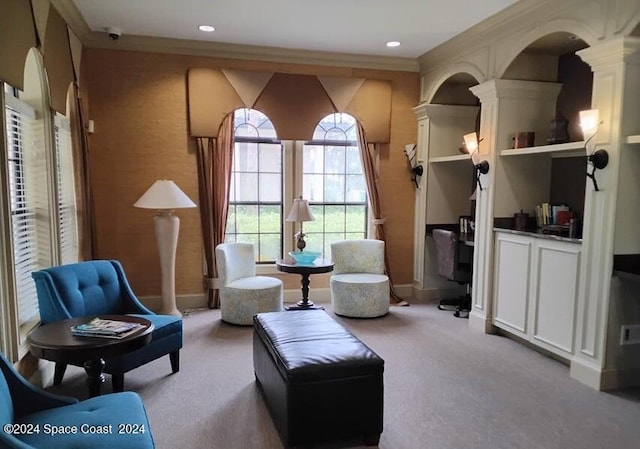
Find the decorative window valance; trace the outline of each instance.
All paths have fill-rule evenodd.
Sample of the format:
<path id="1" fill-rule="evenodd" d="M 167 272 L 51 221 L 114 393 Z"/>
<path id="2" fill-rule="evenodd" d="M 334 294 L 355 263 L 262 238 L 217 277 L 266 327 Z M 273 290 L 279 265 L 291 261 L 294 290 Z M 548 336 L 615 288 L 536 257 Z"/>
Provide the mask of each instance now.
<path id="1" fill-rule="evenodd" d="M 50 97 L 50 106 L 55 110 L 66 115 L 66 103 L 68 90 L 70 85 L 75 79 L 69 35 L 67 25 L 56 9 L 50 8 L 46 27 L 45 40 L 43 49 L 44 57 L 44 65 L 46 70 L 49 83 Z"/>
<path id="2" fill-rule="evenodd" d="M 320 120 L 331 113 L 344 112 L 354 116 L 362 125 L 370 142 L 389 143 L 391 104 L 391 82 L 387 80 L 373 80 L 358 78 L 325 77 L 299 74 L 258 72 L 209 68 L 191 68 L 188 72 L 188 89 L 190 132 L 193 137 L 216 137 L 222 120 L 232 111 L 239 108 L 253 108 L 265 113 L 273 123 L 279 138 L 285 140 L 311 140 L 315 128 Z"/>
<path id="3" fill-rule="evenodd" d="M 68 28 L 64 20 L 57 10 L 46 2 L 33 2 L 33 10 L 31 2 L 23 0 L 4 0 L 2 4 L 2 12 L 0 16 L 0 79 L 20 90 L 24 90 L 24 71 L 27 54 L 31 48 L 37 48 L 44 57 L 44 65 L 48 79 L 51 108 L 66 115 L 66 100 L 70 83 L 74 81 L 74 76 Z"/>
<path id="4" fill-rule="evenodd" d="M 28 51 L 37 45 L 35 27 L 30 2 L 22 0 L 5 0 L 2 4 L 2 12 L 0 16 L 0 79 L 21 90 L 23 89 L 24 67 Z"/>

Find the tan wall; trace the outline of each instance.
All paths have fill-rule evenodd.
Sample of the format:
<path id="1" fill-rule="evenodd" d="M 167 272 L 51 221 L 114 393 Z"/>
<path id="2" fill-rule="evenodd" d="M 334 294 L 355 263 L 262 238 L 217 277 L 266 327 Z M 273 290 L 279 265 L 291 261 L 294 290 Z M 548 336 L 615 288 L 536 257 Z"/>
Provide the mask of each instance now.
<path id="1" fill-rule="evenodd" d="M 89 136 L 92 187 L 97 227 L 97 258 L 115 258 L 122 262 L 132 285 L 138 296 L 158 295 L 160 291 L 160 272 L 152 222 L 154 211 L 136 209 L 132 205 L 156 179 L 173 179 L 194 201 L 198 201 L 195 147 L 188 133 L 186 75 L 188 67 L 205 66 L 319 75 L 387 79 L 392 80 L 391 144 L 383 146 L 380 156 L 380 194 L 383 212 L 387 218 L 386 231 L 392 278 L 395 284 L 410 284 L 412 279 L 414 191 L 403 149 L 405 144 L 416 141 L 416 119 L 411 109 L 419 102 L 419 77 L 417 73 L 259 62 L 166 54 L 87 49 L 83 61 L 89 97 L 89 118 L 95 122 L 95 132 Z M 176 267 L 176 294 L 197 294 L 202 292 L 202 242 L 198 209 L 184 209 L 177 212 L 181 220 Z M 285 276 L 285 288 L 295 288 L 300 284 L 296 276 Z M 312 287 L 327 286 L 326 277 L 315 280 Z"/>

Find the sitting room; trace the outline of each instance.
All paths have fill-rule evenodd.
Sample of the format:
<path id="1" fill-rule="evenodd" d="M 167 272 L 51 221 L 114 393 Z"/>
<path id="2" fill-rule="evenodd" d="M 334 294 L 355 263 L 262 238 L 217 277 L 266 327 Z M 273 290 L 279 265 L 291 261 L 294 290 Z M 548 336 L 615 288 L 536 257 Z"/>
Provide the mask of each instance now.
<path id="1" fill-rule="evenodd" d="M 628 448 L 640 441 L 640 301 L 636 290 L 640 281 L 640 94 L 640 2 L 636 0 L 540 0 L 341 2 L 306 5 L 291 0 L 226 2 L 185 1 L 0 0 L 0 79 L 3 109 L 0 209 L 0 348 L 1 448 L 349 448 Z"/>

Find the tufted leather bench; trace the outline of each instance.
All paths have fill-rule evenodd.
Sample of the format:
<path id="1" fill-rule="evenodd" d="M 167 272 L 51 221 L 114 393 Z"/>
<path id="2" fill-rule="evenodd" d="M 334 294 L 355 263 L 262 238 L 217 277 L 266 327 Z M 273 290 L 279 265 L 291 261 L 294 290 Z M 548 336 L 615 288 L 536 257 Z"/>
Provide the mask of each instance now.
<path id="1" fill-rule="evenodd" d="M 320 310 L 300 311 L 262 313 L 254 316 L 253 353 L 255 376 L 276 427 L 286 447 L 332 440 L 362 437 L 366 445 L 377 445 L 383 428 L 383 382 L 384 360 L 325 312 Z"/>

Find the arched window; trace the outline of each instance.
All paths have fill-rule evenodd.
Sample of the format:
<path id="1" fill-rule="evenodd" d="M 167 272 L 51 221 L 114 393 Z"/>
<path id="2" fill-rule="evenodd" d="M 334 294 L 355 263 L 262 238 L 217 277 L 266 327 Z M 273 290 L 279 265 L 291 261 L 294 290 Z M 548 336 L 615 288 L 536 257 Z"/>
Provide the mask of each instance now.
<path id="1" fill-rule="evenodd" d="M 277 259 L 282 257 L 283 245 L 282 233 L 283 229 L 283 153 L 282 144 L 277 140 L 275 130 L 269 118 L 257 110 L 245 109 L 235 110 L 234 136 L 235 142 L 231 182 L 230 201 L 225 241 L 240 241 L 253 243 L 256 250 L 256 263 L 273 263 Z"/>
<path id="2" fill-rule="evenodd" d="M 39 322 L 38 303 L 35 286 L 31 277 L 31 272 L 51 266 L 54 260 L 57 226 L 51 225 L 56 213 L 51 207 L 51 197 L 54 188 L 49 167 L 53 161 L 52 150 L 48 145 L 46 121 L 52 119 L 42 94 L 45 78 L 41 57 L 37 50 L 31 48 L 26 59 L 24 90 L 21 91 L 5 84 L 6 149 L 5 153 L 9 191 L 8 201 L 11 216 L 10 227 L 13 242 L 14 296 L 17 300 L 18 317 L 21 341 L 30 329 Z"/>
<path id="3" fill-rule="evenodd" d="M 310 142 L 279 141 L 271 120 L 258 110 L 240 109 L 235 112 L 235 141 L 229 209 L 225 241 L 252 242 L 256 250 L 256 263 L 267 264 L 281 258 L 294 247 L 297 224 L 284 222 L 284 217 L 295 198 L 301 195 L 308 200 L 316 220 L 304 224 L 307 249 L 322 252 L 325 258 L 330 258 L 330 244 L 337 240 L 366 237 L 368 204 L 365 182 L 357 143 L 356 122 L 352 116 L 341 113 L 331 114 L 320 121 Z"/>
<path id="4" fill-rule="evenodd" d="M 305 143 L 302 152 L 302 196 L 308 199 L 316 220 L 305 224 L 305 232 L 308 236 L 306 240 L 309 249 L 323 252 L 325 257 L 330 257 L 330 245 L 333 241 L 345 239 L 365 238 L 367 234 L 367 199 L 366 186 L 357 142 L 356 121 L 352 116 L 342 113 L 334 113 L 322 119 L 314 131 L 313 140 Z"/>

